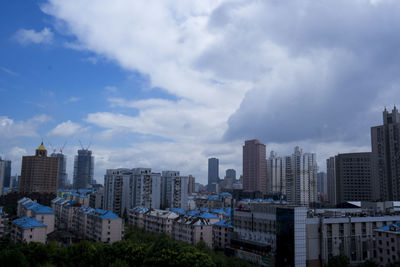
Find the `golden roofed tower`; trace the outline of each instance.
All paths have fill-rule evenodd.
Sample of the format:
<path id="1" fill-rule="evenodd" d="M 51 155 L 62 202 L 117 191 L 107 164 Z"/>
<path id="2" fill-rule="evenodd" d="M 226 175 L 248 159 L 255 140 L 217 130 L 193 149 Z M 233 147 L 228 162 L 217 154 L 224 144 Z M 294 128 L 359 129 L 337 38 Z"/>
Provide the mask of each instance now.
<path id="1" fill-rule="evenodd" d="M 41 144 L 36 150 L 36 156 L 42 156 L 46 157 L 47 155 L 47 151 L 44 146 L 42 141 Z"/>

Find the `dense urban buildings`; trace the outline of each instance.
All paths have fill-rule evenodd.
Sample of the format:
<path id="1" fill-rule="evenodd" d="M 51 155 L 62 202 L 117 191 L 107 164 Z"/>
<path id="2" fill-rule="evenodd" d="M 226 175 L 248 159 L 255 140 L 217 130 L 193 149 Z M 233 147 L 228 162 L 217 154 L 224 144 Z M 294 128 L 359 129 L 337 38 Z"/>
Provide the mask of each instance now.
<path id="1" fill-rule="evenodd" d="M 78 155 L 75 156 L 74 163 L 73 188 L 78 189 L 84 189 L 91 188 L 91 187 L 93 183 L 94 165 L 94 158 L 92 155 L 92 151 L 83 148 L 79 150 L 78 151 Z"/>
<path id="2" fill-rule="evenodd" d="M 243 189 L 251 191 L 259 191 L 266 195 L 267 192 L 267 184 L 266 153 L 266 146 L 257 140 L 246 140 L 243 149 Z"/>
<path id="3" fill-rule="evenodd" d="M 400 114 L 395 106 L 390 114 L 386 109 L 383 112 L 383 125 L 372 127 L 371 130 L 372 158 L 372 176 L 377 178 L 373 180 L 373 199 L 378 200 L 400 200 L 400 145 L 399 147 L 400 139 Z"/>
<path id="4" fill-rule="evenodd" d="M 54 157 L 59 159 L 58 172 L 58 189 L 66 188 L 65 187 L 67 182 L 68 176 L 66 172 L 66 168 L 67 158 L 62 152 L 56 153 L 54 152 L 49 156 Z"/>
<path id="5" fill-rule="evenodd" d="M 20 182 L 19 191 L 23 193 L 57 193 L 58 173 L 58 158 L 51 157 L 47 157 L 47 151 L 42 143 L 36 150 L 36 154 L 33 156 L 23 156 L 22 159 L 21 175 Z"/>
<path id="6" fill-rule="evenodd" d="M 114 212 L 120 216 L 127 214 L 128 210 L 136 206 L 142 206 L 148 208 L 160 208 L 161 200 L 161 174 L 157 173 L 152 173 L 150 168 L 141 168 L 127 169 L 121 168 L 119 169 L 111 169 L 107 170 L 104 180 L 104 209 L 106 209 Z M 185 193 L 187 189 L 187 184 L 186 182 Z"/>
<path id="7" fill-rule="evenodd" d="M 219 182 L 219 159 L 215 158 L 209 158 L 208 161 L 208 191 L 210 192 L 214 192 L 218 191 L 216 189 Z"/>
<path id="8" fill-rule="evenodd" d="M 372 193 L 371 182 L 372 178 L 371 173 L 371 152 L 362 152 L 360 153 L 353 153 L 339 154 L 333 158 L 327 159 L 327 165 L 329 189 L 329 202 L 333 205 L 347 201 L 372 201 Z"/>

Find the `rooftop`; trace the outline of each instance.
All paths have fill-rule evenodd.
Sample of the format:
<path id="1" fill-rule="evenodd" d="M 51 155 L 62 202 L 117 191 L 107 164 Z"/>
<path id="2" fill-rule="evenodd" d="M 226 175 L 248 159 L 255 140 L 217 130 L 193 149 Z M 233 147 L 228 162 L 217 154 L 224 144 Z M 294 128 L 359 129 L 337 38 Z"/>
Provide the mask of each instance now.
<path id="1" fill-rule="evenodd" d="M 13 223 L 19 226 L 19 227 L 26 228 L 42 227 L 46 227 L 43 223 L 33 218 L 23 217 L 12 221 L 12 223 Z"/>

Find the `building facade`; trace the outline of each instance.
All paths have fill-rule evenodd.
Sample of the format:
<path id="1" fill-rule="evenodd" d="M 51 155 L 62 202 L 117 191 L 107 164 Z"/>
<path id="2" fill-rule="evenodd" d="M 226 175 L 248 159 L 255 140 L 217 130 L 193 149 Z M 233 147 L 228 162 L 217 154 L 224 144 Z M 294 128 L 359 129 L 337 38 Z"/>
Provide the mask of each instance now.
<path id="1" fill-rule="evenodd" d="M 1 188 L 8 187 L 10 187 L 11 167 L 11 161 L 9 160 L 2 160 L 1 156 L 0 158 L 0 182 L 3 182 L 0 185 Z M 1 196 L 1 192 L 4 190 L 1 190 L 0 193 Z"/>
<path id="2" fill-rule="evenodd" d="M 285 158 L 279 157 L 278 157 L 276 152 L 272 151 L 271 150 L 270 156 L 267 160 L 267 189 L 268 193 L 276 194 L 277 193 L 281 195 L 286 195 L 286 163 Z"/>
<path id="3" fill-rule="evenodd" d="M 85 149 L 81 148 L 83 149 L 78 150 L 78 155 L 75 156 L 74 162 L 74 166 L 73 185 L 74 189 L 84 189 L 91 188 L 93 183 L 94 167 L 94 156 L 92 156 L 92 151 Z"/>
<path id="4" fill-rule="evenodd" d="M 195 193 L 195 177 L 191 175 L 189 175 L 188 178 L 188 194 L 191 195 L 194 193 Z"/>
<path id="5" fill-rule="evenodd" d="M 386 109 L 383 112 L 383 125 L 377 126 L 371 128 L 372 161 L 372 177 L 377 177 L 373 179 L 372 191 L 374 200 L 380 200 L 384 201 L 389 200 L 400 200 L 400 146 L 398 145 L 400 142 L 400 114 L 395 106 L 390 114 Z"/>
<path id="6" fill-rule="evenodd" d="M 326 166 L 330 168 L 334 167 L 334 171 L 328 168 L 328 175 L 334 174 L 335 178 L 330 177 L 330 183 L 330 187 L 334 187 L 331 191 L 336 194 L 332 199 L 332 204 L 342 203 L 348 201 L 372 201 L 372 187 L 371 164 L 371 152 L 363 152 L 361 153 L 354 153 L 338 154 L 334 159 L 329 159 L 329 164 L 334 164 L 334 166 Z M 335 181 L 332 185 L 331 181 Z"/>
<path id="7" fill-rule="evenodd" d="M 180 176 L 179 171 L 163 171 L 161 177 L 161 206 L 165 208 L 171 208 L 169 209 L 179 208 L 187 211 L 188 201 L 188 195 L 187 191 L 189 180 L 188 176 Z"/>
<path id="8" fill-rule="evenodd" d="M 316 161 L 316 153 L 303 153 L 302 149 L 298 147 L 295 147 L 295 150 L 291 157 L 286 157 L 286 167 L 287 201 L 293 204 L 308 206 L 308 205 L 317 201 L 317 177 L 318 167 Z"/>
<path id="9" fill-rule="evenodd" d="M 214 184 L 218 184 L 219 182 L 219 159 L 215 158 L 209 158 L 208 161 L 208 191 L 211 192 L 216 192 L 215 190 L 215 186 L 211 186 Z"/>
<path id="10" fill-rule="evenodd" d="M 25 193 L 57 193 L 58 175 L 58 158 L 47 157 L 47 151 L 42 143 L 36 150 L 35 156 L 23 156 L 22 159 L 21 175 L 20 180 L 19 191 Z"/>
<path id="11" fill-rule="evenodd" d="M 259 191 L 266 195 L 267 192 L 267 180 L 266 157 L 266 146 L 257 140 L 246 140 L 243 149 L 243 189 L 250 191 Z"/>
<path id="12" fill-rule="evenodd" d="M 330 157 L 330 158 L 326 160 L 327 168 L 327 187 L 328 201 L 331 206 L 333 206 L 337 204 L 336 195 L 336 170 L 335 157 Z"/>
<path id="13" fill-rule="evenodd" d="M 58 168 L 58 189 L 60 189 L 65 188 L 68 178 L 68 176 L 66 170 L 67 157 L 62 153 L 61 152 L 59 153 L 53 153 L 52 152 L 51 157 L 58 158 L 59 161 L 57 162 L 59 163 Z"/>

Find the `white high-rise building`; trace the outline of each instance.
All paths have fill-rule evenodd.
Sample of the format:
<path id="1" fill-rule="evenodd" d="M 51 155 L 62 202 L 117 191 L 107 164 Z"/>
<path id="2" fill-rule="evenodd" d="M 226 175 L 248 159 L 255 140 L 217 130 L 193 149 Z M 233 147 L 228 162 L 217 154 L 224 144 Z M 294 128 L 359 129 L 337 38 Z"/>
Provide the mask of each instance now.
<path id="1" fill-rule="evenodd" d="M 188 202 L 188 193 L 187 191 L 189 178 L 186 176 L 180 176 L 179 171 L 163 171 L 161 178 L 162 197 L 161 204 L 164 208 L 178 208 L 186 210 Z"/>
<path id="2" fill-rule="evenodd" d="M 134 188 L 133 192 L 134 200 L 134 207 L 139 206 L 156 209 L 160 209 L 161 199 L 161 173 L 152 173 L 150 168 L 136 168 L 132 169 L 134 178 Z"/>
<path id="3" fill-rule="evenodd" d="M 104 209 L 112 211 L 120 216 L 123 216 L 124 212 L 128 212 L 133 206 L 133 199 L 132 195 L 133 187 L 133 174 L 132 170 L 120 168 L 121 169 L 108 169 L 104 178 Z"/>
<path id="4" fill-rule="evenodd" d="M 122 168 L 118 169 L 108 169 L 104 179 L 104 209 L 110 210 L 119 215 L 122 216 L 132 208 L 136 206 L 140 206 L 157 209 L 160 207 L 161 183 L 161 175 L 158 173 L 152 173 L 150 168 L 143 168 L 127 169 Z"/>
<path id="5" fill-rule="evenodd" d="M 316 161 L 316 153 L 303 153 L 302 149 L 298 147 L 295 147 L 295 151 L 290 158 L 290 162 L 291 163 L 287 162 L 286 167 L 286 171 L 287 187 L 291 187 L 287 195 L 288 202 L 298 205 L 308 205 L 313 202 L 317 202 L 317 175 L 318 167 Z"/>
<path id="6" fill-rule="evenodd" d="M 267 191 L 270 193 L 278 193 L 282 195 L 286 195 L 286 162 L 285 158 L 279 157 L 278 157 L 276 152 L 272 151 L 271 150 L 270 156 L 267 160 Z"/>

